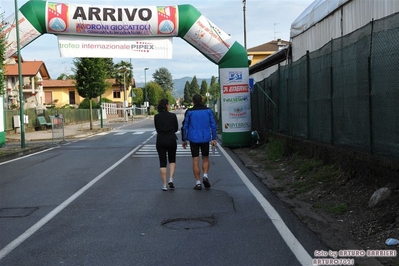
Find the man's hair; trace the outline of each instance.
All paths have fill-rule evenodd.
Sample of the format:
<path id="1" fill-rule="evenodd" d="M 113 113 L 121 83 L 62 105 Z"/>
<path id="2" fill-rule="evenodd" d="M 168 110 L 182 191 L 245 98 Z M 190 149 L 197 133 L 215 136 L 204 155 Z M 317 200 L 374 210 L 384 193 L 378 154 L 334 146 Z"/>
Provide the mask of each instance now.
<path id="1" fill-rule="evenodd" d="M 201 95 L 197 94 L 195 94 L 192 99 L 192 100 L 195 106 L 197 104 L 202 104 L 202 99 Z"/>

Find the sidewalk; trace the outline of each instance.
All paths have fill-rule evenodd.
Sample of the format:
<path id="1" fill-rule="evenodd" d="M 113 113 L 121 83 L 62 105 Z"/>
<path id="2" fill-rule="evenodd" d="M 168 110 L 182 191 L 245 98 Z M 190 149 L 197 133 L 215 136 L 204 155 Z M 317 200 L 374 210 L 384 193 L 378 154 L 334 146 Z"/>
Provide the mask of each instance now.
<path id="1" fill-rule="evenodd" d="M 113 130 L 117 126 L 125 124 L 131 124 L 146 118 L 146 116 L 135 116 L 133 121 L 129 116 L 127 123 L 123 117 L 111 119 L 105 119 L 103 122 L 103 128 L 101 128 L 101 123 L 99 120 L 93 121 L 93 129 L 90 130 L 90 122 L 64 125 L 63 138 L 61 134 L 62 130 L 56 134 L 56 138 L 54 138 L 53 131 L 52 129 L 42 130 L 29 132 L 25 132 L 25 148 L 21 148 L 21 133 L 7 132 L 6 135 L 6 142 L 4 146 L 0 148 L 0 162 L 16 158 L 28 154 L 49 148 L 59 144 L 63 140 L 67 141 L 82 138 L 102 132 Z"/>

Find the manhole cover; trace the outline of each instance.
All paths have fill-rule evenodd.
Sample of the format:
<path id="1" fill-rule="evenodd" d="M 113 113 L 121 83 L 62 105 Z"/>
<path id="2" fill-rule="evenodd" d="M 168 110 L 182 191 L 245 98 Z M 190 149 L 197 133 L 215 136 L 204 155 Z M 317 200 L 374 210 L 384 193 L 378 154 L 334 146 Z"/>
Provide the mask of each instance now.
<path id="1" fill-rule="evenodd" d="M 216 222 L 214 218 L 210 217 L 207 217 L 203 218 L 180 218 L 167 220 L 163 222 L 162 223 L 162 227 L 163 226 L 170 229 L 179 230 L 183 229 L 186 230 L 197 229 L 201 228 L 210 227 L 216 224 Z"/>
<path id="2" fill-rule="evenodd" d="M 34 211 L 38 209 L 38 207 L 26 207 L 22 208 L 1 208 L 0 211 L 0 218 L 12 218 L 25 217 L 31 215 Z"/>

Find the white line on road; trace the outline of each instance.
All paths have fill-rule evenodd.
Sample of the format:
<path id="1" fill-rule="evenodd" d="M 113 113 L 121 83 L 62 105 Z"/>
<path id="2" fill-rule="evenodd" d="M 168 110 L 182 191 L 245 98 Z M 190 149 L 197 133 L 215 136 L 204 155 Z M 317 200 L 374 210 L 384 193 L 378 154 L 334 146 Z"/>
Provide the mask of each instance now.
<path id="1" fill-rule="evenodd" d="M 81 195 L 108 173 L 115 168 L 125 160 L 131 156 L 131 155 L 143 145 L 139 145 L 110 167 L 103 172 L 82 188 L 54 209 L 35 224 L 14 240 L 2 249 L 0 251 L 0 260 L 2 259 L 13 250 L 16 248 L 37 231 L 53 218 L 70 204 Z"/>
<path id="2" fill-rule="evenodd" d="M 278 213 L 274 208 L 264 197 L 249 180 L 243 172 L 222 147 L 218 145 L 220 151 L 224 154 L 226 158 L 240 177 L 241 179 L 250 191 L 255 197 L 261 205 L 264 210 L 269 217 L 280 234 L 286 243 L 298 260 L 302 265 L 312 265 L 312 258 L 307 252 L 301 244 L 292 233 L 286 225 Z"/>

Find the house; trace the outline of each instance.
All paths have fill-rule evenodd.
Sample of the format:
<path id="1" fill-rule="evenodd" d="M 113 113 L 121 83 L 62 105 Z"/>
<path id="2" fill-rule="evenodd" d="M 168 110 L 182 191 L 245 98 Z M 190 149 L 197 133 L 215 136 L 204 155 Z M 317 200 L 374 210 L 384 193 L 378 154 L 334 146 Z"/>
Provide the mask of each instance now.
<path id="1" fill-rule="evenodd" d="M 250 66 L 251 66 L 266 58 L 271 55 L 280 50 L 289 46 L 290 42 L 279 39 L 275 40 L 247 49 L 247 54 L 251 61 Z"/>
<path id="2" fill-rule="evenodd" d="M 24 61 L 21 57 L 22 83 L 22 98 L 24 101 L 24 108 L 28 109 L 37 107 L 44 104 L 43 85 L 43 80 L 51 79 L 49 73 L 43 61 Z M 6 109 L 15 109 L 19 108 L 19 103 L 20 99 L 19 94 L 20 81 L 19 83 L 18 58 L 16 57 L 11 57 L 6 60 L 4 72 L 5 84 L 4 107 Z"/>
<path id="3" fill-rule="evenodd" d="M 50 106 L 61 107 L 69 105 L 77 107 L 85 99 L 78 95 L 75 86 L 75 80 L 44 80 L 43 82 L 44 102 L 46 106 Z M 106 89 L 105 93 L 102 96 L 102 98 L 106 98 L 110 100 L 114 103 L 118 103 L 121 107 L 123 104 L 125 94 L 123 88 L 120 84 L 117 84 L 115 79 L 107 79 L 105 83 L 111 84 L 111 87 Z M 127 88 L 126 93 L 126 100 L 130 106 L 131 103 L 131 97 L 129 97 L 131 88 Z M 134 88 L 134 78 L 132 82 Z"/>
<path id="4" fill-rule="evenodd" d="M 75 88 L 75 80 L 52 80 L 43 61 L 26 61 L 21 58 L 22 78 L 22 86 L 24 105 L 24 109 L 30 109 L 34 108 L 41 109 L 48 107 L 61 107 L 69 105 L 77 108 L 84 99 L 79 96 Z M 10 57 L 5 64 L 5 94 L 4 109 L 19 109 L 20 104 L 19 87 L 18 57 Z M 116 83 L 116 79 L 107 79 L 106 82 L 112 85 L 106 90 L 102 97 L 107 98 L 118 105 L 122 106 L 125 100 L 131 106 L 131 97 L 129 97 L 131 88 L 127 88 L 126 95 L 122 85 Z M 135 87 L 134 79 L 131 80 L 132 87 Z"/>

